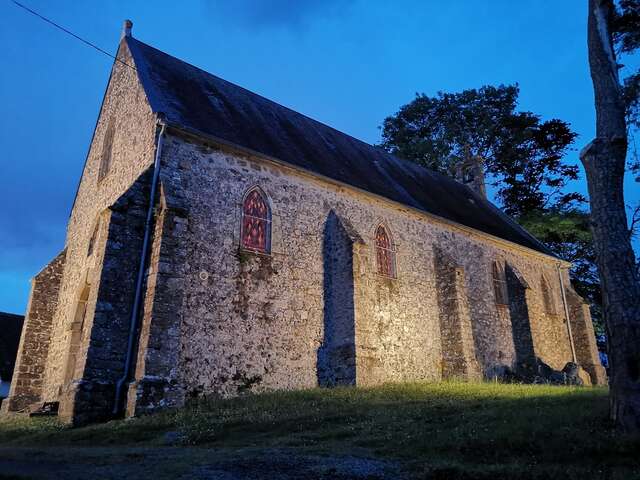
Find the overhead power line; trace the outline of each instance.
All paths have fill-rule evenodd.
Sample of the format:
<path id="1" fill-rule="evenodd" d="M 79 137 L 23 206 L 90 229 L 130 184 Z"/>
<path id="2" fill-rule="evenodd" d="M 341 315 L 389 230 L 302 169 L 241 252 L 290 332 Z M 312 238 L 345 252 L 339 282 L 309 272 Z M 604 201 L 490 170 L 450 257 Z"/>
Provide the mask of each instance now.
<path id="1" fill-rule="evenodd" d="M 37 17 L 46 22 L 52 25 L 67 34 L 89 46 L 93 48 L 101 53 L 130 68 L 136 70 L 135 67 L 125 62 L 89 41 L 77 35 L 66 28 L 47 18 L 37 12 L 15 0 L 11 0 L 14 4 Z"/>

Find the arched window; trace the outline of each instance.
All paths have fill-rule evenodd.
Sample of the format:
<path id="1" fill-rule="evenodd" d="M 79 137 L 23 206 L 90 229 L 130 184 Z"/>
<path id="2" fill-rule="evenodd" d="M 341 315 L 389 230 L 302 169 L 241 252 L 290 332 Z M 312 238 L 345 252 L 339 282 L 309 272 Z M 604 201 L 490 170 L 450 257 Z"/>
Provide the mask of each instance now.
<path id="1" fill-rule="evenodd" d="M 492 273 L 494 292 L 495 300 L 496 304 L 501 305 L 508 305 L 508 294 L 506 277 L 504 268 L 496 262 L 493 262 L 492 267 Z"/>
<path id="2" fill-rule="evenodd" d="M 247 193 L 243 202 L 241 233 L 241 246 L 245 249 L 269 254 L 271 245 L 271 211 L 265 196 L 259 188 L 254 188 Z"/>
<path id="3" fill-rule="evenodd" d="M 557 313 L 554 300 L 548 283 L 543 274 L 541 277 L 541 290 L 545 313 L 552 315 L 558 314 Z"/>
<path id="4" fill-rule="evenodd" d="M 395 248 L 387 231 L 387 230 L 381 223 L 377 228 L 375 234 L 375 242 L 377 265 L 378 273 L 387 277 L 396 278 L 396 269 Z"/>

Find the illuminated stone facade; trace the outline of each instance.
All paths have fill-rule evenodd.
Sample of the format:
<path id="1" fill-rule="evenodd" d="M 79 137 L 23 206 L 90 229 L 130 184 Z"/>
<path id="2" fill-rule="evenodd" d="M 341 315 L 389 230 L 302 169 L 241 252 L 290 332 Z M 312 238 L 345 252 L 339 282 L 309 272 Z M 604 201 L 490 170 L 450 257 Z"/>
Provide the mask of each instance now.
<path id="1" fill-rule="evenodd" d="M 43 289 L 44 273 L 36 276 L 16 370 L 36 377 L 15 375 L 6 410 L 18 410 L 34 402 L 59 401 L 62 419 L 82 423 L 109 418 L 113 413 L 117 382 L 123 375 L 145 229 L 150 232 L 130 374 L 122 396 L 124 411 L 130 415 L 184 403 L 188 398 L 204 394 L 236 395 L 243 392 L 339 385 L 372 385 L 389 382 L 495 378 L 542 361 L 559 371 L 573 356 L 565 310 L 570 311 L 570 325 L 578 363 L 589 372 L 592 383 L 606 382 L 598 357 L 588 309 L 570 288 L 566 264 L 546 254 L 287 164 L 170 125 L 160 134 L 163 116 L 153 112 L 135 69 L 115 63 L 69 222 L 64 252 L 42 271 L 52 275 Z M 145 226 L 159 138 L 162 144 L 151 224 Z M 507 302 L 497 304 L 493 278 L 494 264 L 504 272 Z M 123 42 L 119 58 L 131 65 L 135 63 Z M 32 327 L 42 330 L 35 345 Z M 563 297 L 560 274 L 567 289 Z"/>

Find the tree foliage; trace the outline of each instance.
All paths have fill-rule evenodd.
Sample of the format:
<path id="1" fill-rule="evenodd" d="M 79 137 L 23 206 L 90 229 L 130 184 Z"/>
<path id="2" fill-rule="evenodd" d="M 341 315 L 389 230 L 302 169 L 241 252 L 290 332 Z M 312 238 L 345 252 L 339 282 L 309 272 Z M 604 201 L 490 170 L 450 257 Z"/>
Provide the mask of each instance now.
<path id="1" fill-rule="evenodd" d="M 619 0 L 618 4 L 613 16 L 611 24 L 613 36 L 613 40 L 618 54 L 628 54 L 634 52 L 640 45 L 640 2 L 637 0 Z"/>
<path id="2" fill-rule="evenodd" d="M 559 257 L 572 263 L 571 277 L 574 287 L 592 306 L 592 314 L 597 331 L 602 332 L 601 297 L 588 214 L 578 207 L 585 200 L 581 195 L 566 191 L 567 181 L 578 179 L 578 167 L 564 162 L 563 158 L 570 148 L 576 136 L 567 123 L 558 119 L 543 121 L 535 113 L 517 111 L 518 85 L 502 86 L 486 86 L 457 93 L 439 92 L 434 98 L 421 94 L 384 121 L 382 146 L 392 153 L 453 177 L 458 164 L 464 161 L 467 155 L 478 155 L 483 158 L 490 182 L 496 187 L 498 200 L 503 209 L 545 244 Z"/>
<path id="3" fill-rule="evenodd" d="M 497 188 L 497 199 L 507 214 L 517 217 L 531 211 L 583 200 L 580 194 L 563 192 L 568 181 L 578 179 L 578 167 L 564 162 L 563 158 L 576 137 L 568 123 L 558 119 L 543 120 L 532 112 L 517 110 L 519 87 L 515 85 L 501 85 L 471 89 L 458 93 L 439 92 L 434 98 L 418 93 L 413 101 L 401 107 L 397 113 L 384 120 L 382 132 L 382 146 L 390 152 L 442 173 L 453 176 L 457 165 L 469 155 L 482 157 L 489 181 Z"/>
<path id="4" fill-rule="evenodd" d="M 617 56 L 634 54 L 640 46 L 640 0 L 620 0 L 615 7 L 611 25 Z M 640 128 L 640 69 L 632 72 L 622 80 L 623 96 L 626 112 L 626 120 L 629 140 L 628 167 L 636 182 L 640 182 L 640 153 L 637 146 L 637 139 Z M 640 203 L 630 207 L 630 227 L 631 235 L 636 239 L 640 234 Z M 635 255 L 638 257 L 637 269 L 640 273 L 640 255 Z"/>

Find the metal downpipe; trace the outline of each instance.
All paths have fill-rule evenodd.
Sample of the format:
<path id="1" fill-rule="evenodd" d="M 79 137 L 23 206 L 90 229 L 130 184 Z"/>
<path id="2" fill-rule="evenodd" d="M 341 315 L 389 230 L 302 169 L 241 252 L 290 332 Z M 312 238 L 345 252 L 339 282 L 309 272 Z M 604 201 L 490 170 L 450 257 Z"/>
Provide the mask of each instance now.
<path id="1" fill-rule="evenodd" d="M 144 278 L 146 264 L 154 210 L 155 198 L 160 169 L 160 162 L 164 135 L 166 127 L 166 123 L 160 122 L 161 128 L 159 133 L 154 164 L 154 169 L 147 213 L 146 217 L 143 241 L 140 258 L 136 282 L 136 287 L 133 306 L 131 314 L 130 324 L 125 362 L 123 374 L 117 381 L 114 402 L 113 415 L 120 413 L 122 402 L 123 388 L 128 379 L 133 359 L 134 348 L 136 343 L 136 335 Z"/>
<path id="2" fill-rule="evenodd" d="M 560 264 L 558 264 L 557 267 L 560 283 L 562 296 L 562 300 L 567 324 L 567 327 L 572 355 L 573 363 L 577 363 L 577 359 L 575 349 L 574 341 L 572 333 L 570 317 L 566 297 L 564 283 L 561 271 Z"/>

